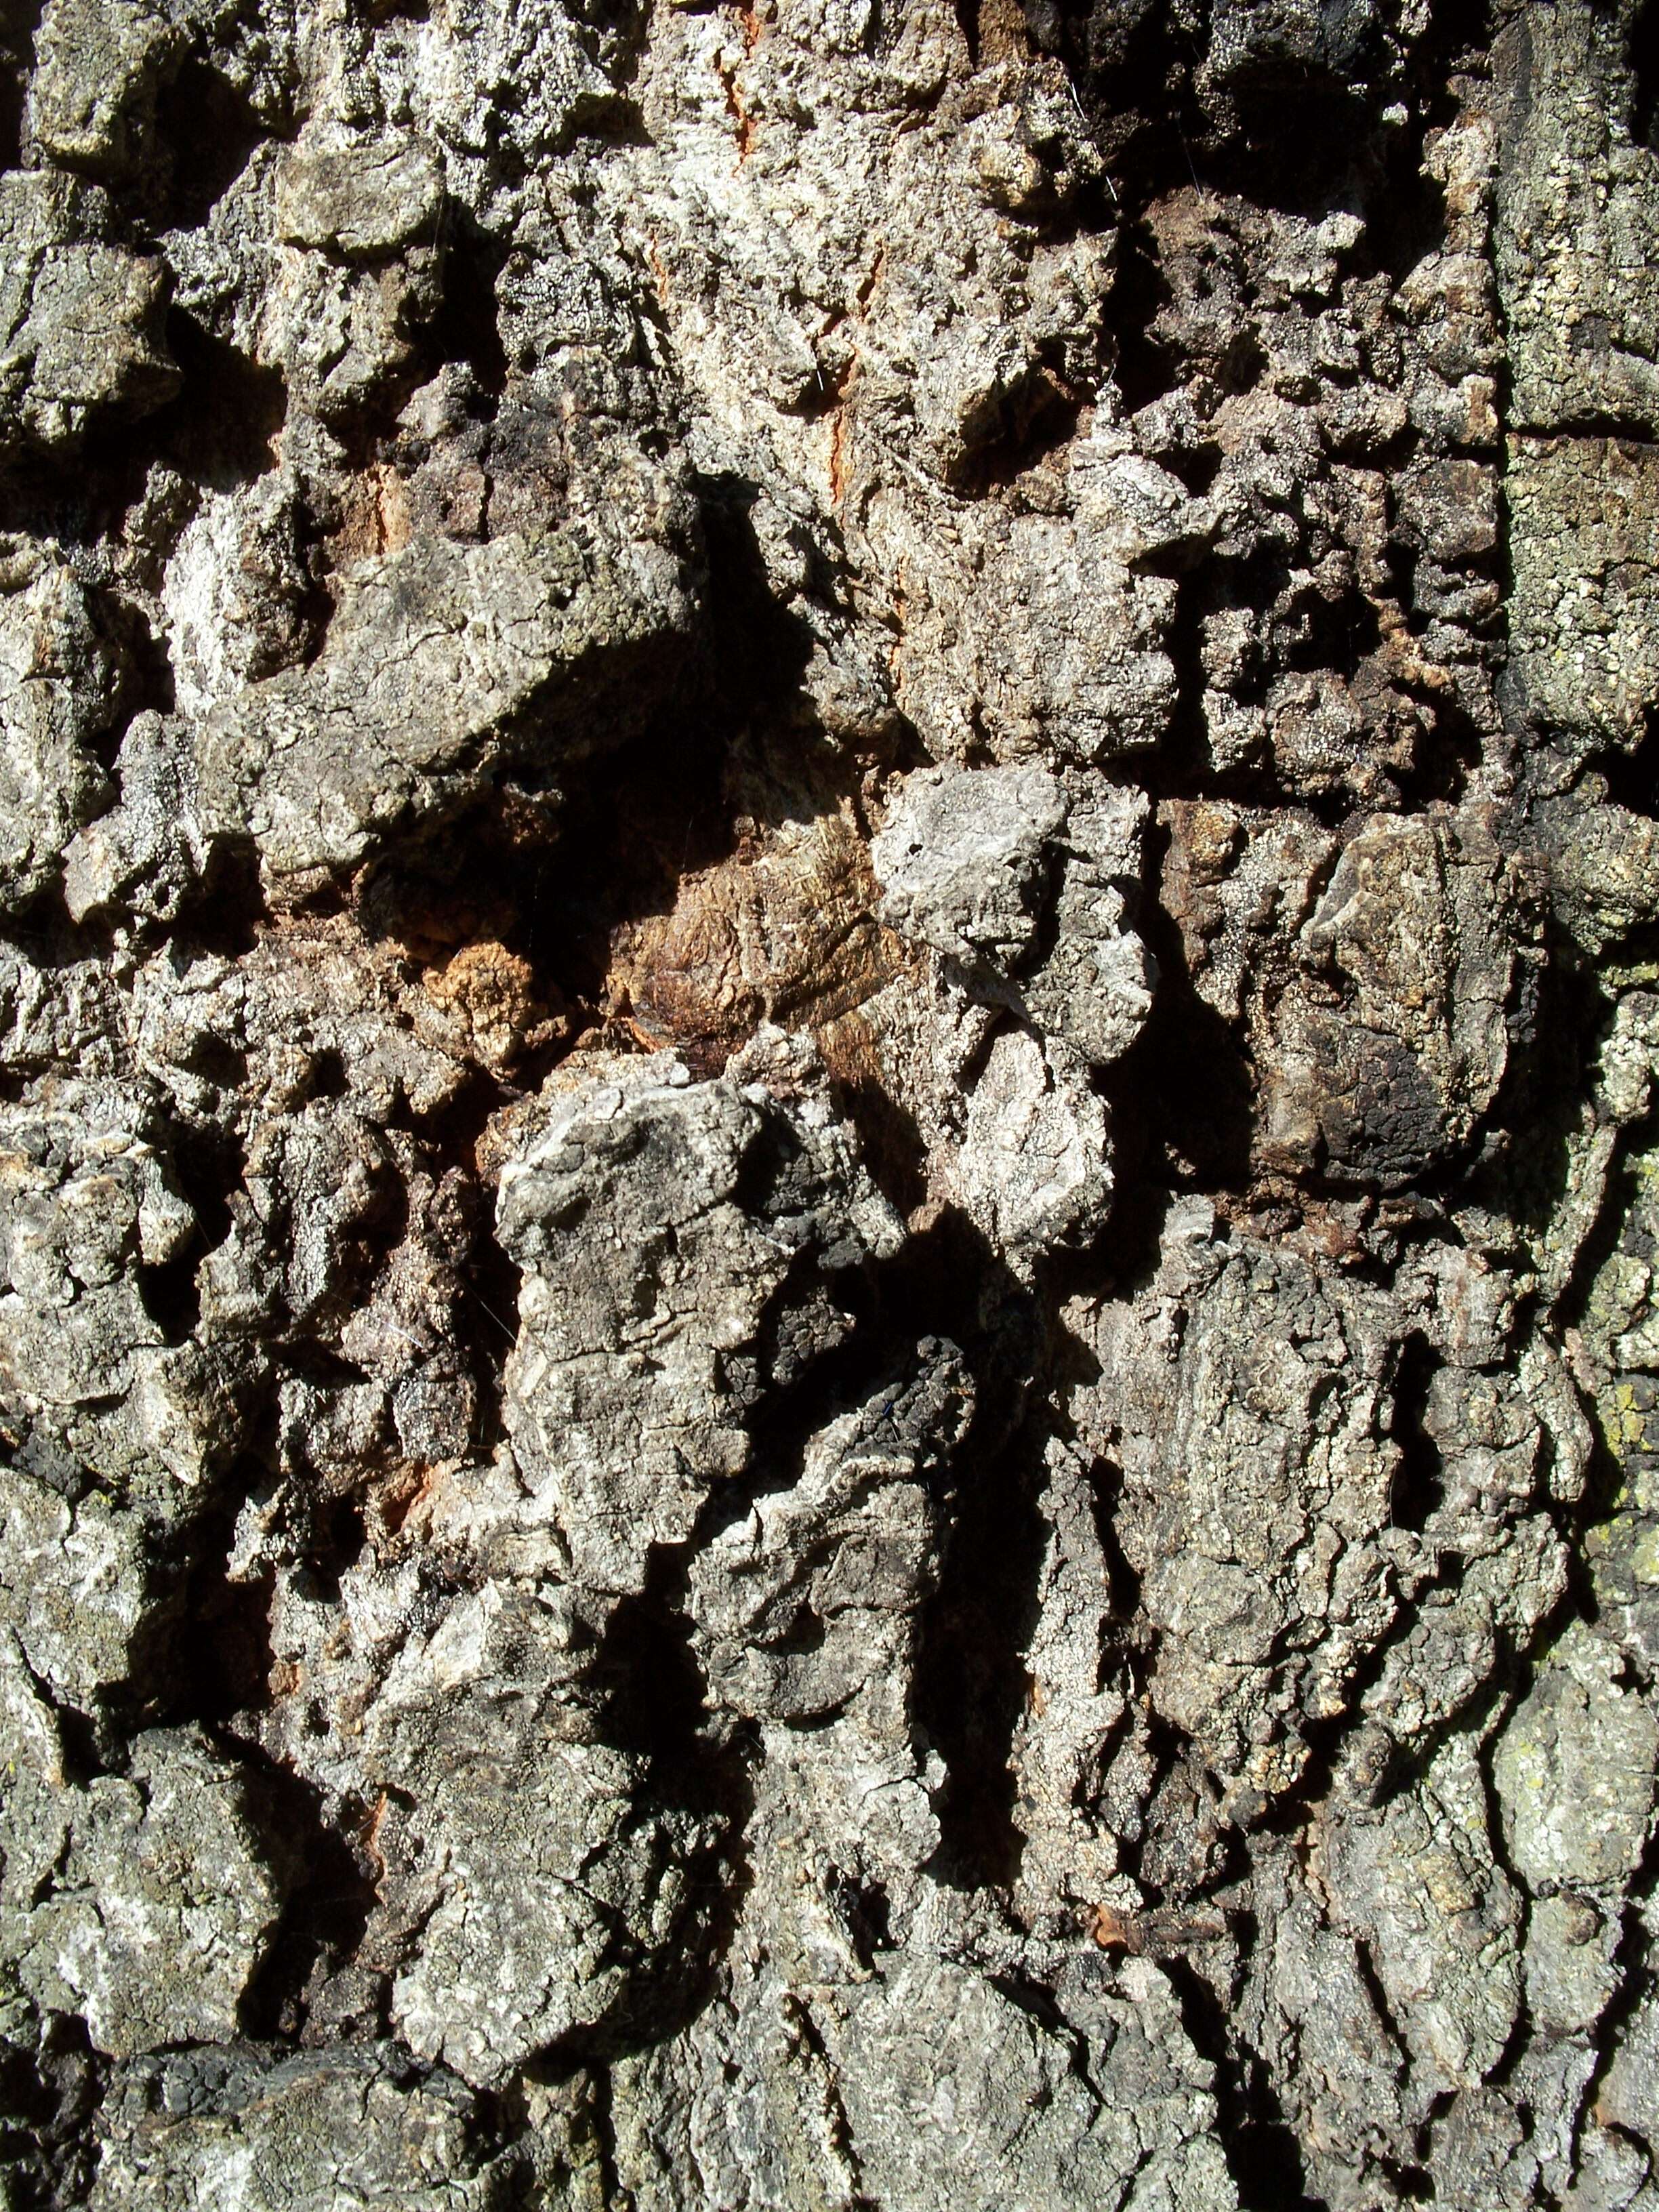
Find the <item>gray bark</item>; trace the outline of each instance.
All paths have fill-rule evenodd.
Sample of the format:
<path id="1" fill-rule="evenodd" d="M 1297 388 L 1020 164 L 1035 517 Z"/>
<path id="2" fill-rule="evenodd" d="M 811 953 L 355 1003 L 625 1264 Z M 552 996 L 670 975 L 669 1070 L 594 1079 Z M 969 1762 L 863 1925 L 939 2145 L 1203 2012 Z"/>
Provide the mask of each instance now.
<path id="1" fill-rule="evenodd" d="M 1017 2212 L 1659 2207 L 1659 18 L 1627 0 L 50 0 L 0 21 L 0 2201 L 109 2212 Z"/>

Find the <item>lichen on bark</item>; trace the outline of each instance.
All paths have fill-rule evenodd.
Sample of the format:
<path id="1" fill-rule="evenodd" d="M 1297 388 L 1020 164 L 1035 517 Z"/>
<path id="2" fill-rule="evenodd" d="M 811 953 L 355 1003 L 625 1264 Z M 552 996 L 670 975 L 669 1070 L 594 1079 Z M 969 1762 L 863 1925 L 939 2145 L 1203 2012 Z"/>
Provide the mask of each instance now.
<path id="1" fill-rule="evenodd" d="M 0 15 L 0 2192 L 16 2207 L 294 2212 L 1060 2212 L 1659 2209 L 1659 33 L 1649 0 L 31 0 Z"/>

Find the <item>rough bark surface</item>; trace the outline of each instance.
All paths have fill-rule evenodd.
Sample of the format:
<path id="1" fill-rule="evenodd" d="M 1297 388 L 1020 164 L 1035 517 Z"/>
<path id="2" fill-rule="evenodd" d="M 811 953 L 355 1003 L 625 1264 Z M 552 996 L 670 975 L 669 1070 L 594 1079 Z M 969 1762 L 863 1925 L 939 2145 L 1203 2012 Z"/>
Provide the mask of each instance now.
<path id="1" fill-rule="evenodd" d="M 1640 0 L 17 0 L 0 11 L 0 2200 L 146 2212 L 1374 2212 L 1398 2204 L 1659 2212 L 1659 14 Z"/>

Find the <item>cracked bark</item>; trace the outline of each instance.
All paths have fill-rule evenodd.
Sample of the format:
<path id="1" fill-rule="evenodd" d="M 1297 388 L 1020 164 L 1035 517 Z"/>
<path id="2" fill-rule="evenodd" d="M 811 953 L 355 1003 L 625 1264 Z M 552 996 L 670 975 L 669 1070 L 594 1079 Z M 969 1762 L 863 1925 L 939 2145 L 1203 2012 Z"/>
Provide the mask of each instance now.
<path id="1" fill-rule="evenodd" d="M 1655 11 L 1643 0 L 766 0 L 754 6 L 46 0 L 0 23 L 0 2186 L 18 2205 L 703 2212 L 1456 2206 L 1645 2212 L 1659 2203 L 1654 1907 L 1659 1648 L 1659 292 Z"/>

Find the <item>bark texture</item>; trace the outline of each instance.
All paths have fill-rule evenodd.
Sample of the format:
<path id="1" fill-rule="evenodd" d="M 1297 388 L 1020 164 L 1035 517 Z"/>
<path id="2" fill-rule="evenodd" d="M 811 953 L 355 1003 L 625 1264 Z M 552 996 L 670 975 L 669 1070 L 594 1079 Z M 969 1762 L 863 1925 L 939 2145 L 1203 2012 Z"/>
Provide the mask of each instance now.
<path id="1" fill-rule="evenodd" d="M 1659 2212 L 1659 15 L 1648 0 L 12 0 L 0 45 L 0 2200 L 112 2212 Z"/>

